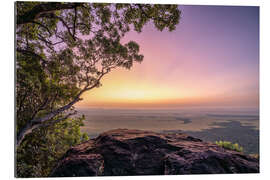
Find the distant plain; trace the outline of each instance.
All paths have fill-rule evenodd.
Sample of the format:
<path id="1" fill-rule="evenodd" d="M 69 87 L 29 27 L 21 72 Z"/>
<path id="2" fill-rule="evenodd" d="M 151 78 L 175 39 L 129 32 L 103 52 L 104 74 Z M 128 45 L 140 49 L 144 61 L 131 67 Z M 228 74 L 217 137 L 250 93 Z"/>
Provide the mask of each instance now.
<path id="1" fill-rule="evenodd" d="M 86 118 L 84 122 L 85 126 L 81 128 L 83 132 L 85 132 L 92 138 L 105 131 L 113 129 L 121 128 L 134 129 L 149 130 L 157 132 L 164 132 L 168 133 L 183 132 L 195 137 L 199 138 L 205 141 L 209 141 L 213 142 L 217 140 L 224 140 L 239 144 L 244 147 L 244 152 L 249 154 L 254 153 L 259 153 L 259 111 L 252 108 L 201 108 L 196 108 L 163 109 L 99 109 L 79 108 L 78 110 L 80 114 L 84 114 Z"/>

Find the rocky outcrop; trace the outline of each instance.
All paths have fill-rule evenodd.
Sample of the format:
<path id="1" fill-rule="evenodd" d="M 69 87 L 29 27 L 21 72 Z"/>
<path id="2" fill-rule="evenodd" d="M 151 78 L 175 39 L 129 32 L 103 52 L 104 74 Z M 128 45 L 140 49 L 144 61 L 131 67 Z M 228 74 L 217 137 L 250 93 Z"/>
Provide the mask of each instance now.
<path id="1" fill-rule="evenodd" d="M 226 150 L 212 143 L 204 142 L 199 139 L 181 133 L 175 134 L 162 134 L 146 131 L 122 129 L 117 129 L 106 132 L 95 138 L 69 149 L 50 175 L 54 177 L 59 176 L 96 176 L 149 175 L 189 174 L 233 173 L 259 173 L 259 160 L 235 151 Z"/>

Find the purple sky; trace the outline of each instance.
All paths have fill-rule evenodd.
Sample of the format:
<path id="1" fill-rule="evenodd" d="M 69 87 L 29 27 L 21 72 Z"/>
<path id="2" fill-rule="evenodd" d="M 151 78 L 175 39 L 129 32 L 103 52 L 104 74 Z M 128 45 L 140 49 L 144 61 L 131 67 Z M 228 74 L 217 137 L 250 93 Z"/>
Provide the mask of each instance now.
<path id="1" fill-rule="evenodd" d="M 160 32 L 154 29 L 153 25 L 150 23 L 144 27 L 142 33 L 129 32 L 123 41 L 134 40 L 140 44 L 141 51 L 145 56 L 144 61 L 140 64 L 136 64 L 130 71 L 124 70 L 117 70 L 104 79 L 102 87 L 88 93 L 84 98 L 84 105 L 95 106 L 126 106 L 169 107 L 175 107 L 189 105 L 202 106 L 206 105 L 211 106 L 239 106 L 258 107 L 259 101 L 259 7 L 235 6 L 181 6 L 180 4 L 179 8 L 182 12 L 182 17 L 175 31 L 171 32 L 166 31 Z"/>

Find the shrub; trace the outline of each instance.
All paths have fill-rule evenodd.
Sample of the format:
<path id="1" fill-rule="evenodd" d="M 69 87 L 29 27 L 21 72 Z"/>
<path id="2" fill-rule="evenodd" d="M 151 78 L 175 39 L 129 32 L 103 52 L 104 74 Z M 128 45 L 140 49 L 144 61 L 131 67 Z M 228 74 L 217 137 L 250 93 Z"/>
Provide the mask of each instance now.
<path id="1" fill-rule="evenodd" d="M 242 147 L 237 143 L 233 144 L 232 142 L 226 141 L 217 141 L 214 143 L 224 148 L 229 150 L 233 150 L 239 152 L 243 152 L 243 147 Z"/>
<path id="2" fill-rule="evenodd" d="M 259 154 L 250 154 L 248 155 L 254 158 L 259 159 Z"/>
<path id="3" fill-rule="evenodd" d="M 36 129 L 30 134 L 26 137 L 20 146 L 17 150 L 16 157 L 16 176 L 20 178 L 39 177 L 47 177 L 58 162 L 61 157 L 65 154 L 67 150 L 76 145 L 87 140 L 88 140 L 88 136 L 84 133 L 81 132 L 80 127 L 83 126 L 84 116 L 79 117 L 68 118 L 57 123 L 51 125 L 47 127 Z"/>

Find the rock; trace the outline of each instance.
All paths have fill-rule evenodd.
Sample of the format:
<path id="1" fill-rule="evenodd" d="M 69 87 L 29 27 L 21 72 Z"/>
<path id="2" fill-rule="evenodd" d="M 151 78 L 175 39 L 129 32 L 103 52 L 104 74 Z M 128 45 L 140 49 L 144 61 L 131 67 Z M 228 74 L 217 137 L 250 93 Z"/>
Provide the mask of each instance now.
<path id="1" fill-rule="evenodd" d="M 196 174 L 229 173 L 259 173 L 259 162 L 256 158 L 234 151 L 224 149 L 212 143 L 206 142 L 181 133 L 175 134 L 162 134 L 148 131 L 121 129 L 117 129 L 106 132 L 95 138 L 71 148 L 63 157 L 51 173 L 51 177 L 74 176 L 104 176 L 143 175 L 157 175 L 180 174 Z"/>

